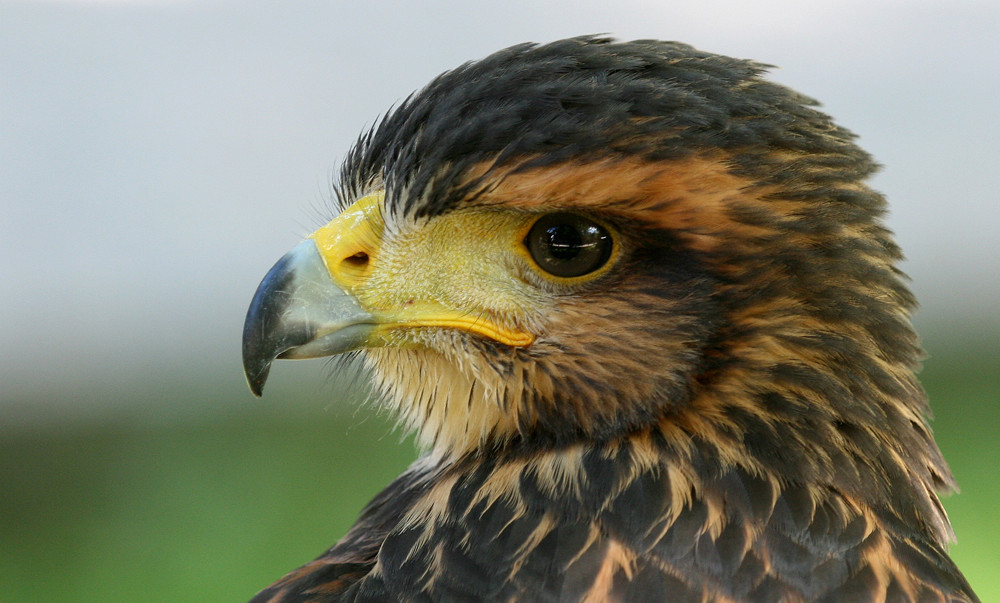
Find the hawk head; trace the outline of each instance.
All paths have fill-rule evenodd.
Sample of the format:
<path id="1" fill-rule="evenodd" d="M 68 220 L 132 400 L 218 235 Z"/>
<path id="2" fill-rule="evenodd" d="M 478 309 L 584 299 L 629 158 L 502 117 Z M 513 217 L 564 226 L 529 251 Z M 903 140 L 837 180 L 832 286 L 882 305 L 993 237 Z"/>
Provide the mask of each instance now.
<path id="1" fill-rule="evenodd" d="M 358 141 L 345 160 L 337 190 L 341 213 L 279 261 L 260 284 L 247 316 L 242 353 L 250 387 L 259 396 L 273 360 L 352 353 L 369 366 L 376 389 L 439 462 L 565 449 L 653 432 L 681 454 L 720 467 L 738 467 L 781 488 L 789 483 L 836 490 L 877 510 L 887 521 L 913 525 L 942 542 L 951 532 L 934 490 L 952 488 L 952 478 L 929 432 L 925 396 L 913 374 L 921 353 L 909 319 L 915 303 L 897 266 L 901 253 L 882 222 L 885 200 L 865 184 L 876 163 L 810 99 L 761 77 L 764 65 L 694 50 L 684 44 L 647 41 L 620 43 L 592 36 L 543 45 L 519 45 L 445 73 L 403 102 Z"/>

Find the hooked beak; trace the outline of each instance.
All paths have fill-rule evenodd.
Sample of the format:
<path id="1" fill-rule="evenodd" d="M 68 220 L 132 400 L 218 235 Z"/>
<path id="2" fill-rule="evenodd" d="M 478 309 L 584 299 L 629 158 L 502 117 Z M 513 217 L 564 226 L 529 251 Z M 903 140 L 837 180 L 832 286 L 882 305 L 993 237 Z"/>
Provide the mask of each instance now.
<path id="1" fill-rule="evenodd" d="M 261 282 L 251 302 L 244 325 L 242 351 L 245 374 L 251 391 L 259 398 L 267 379 L 271 364 L 276 358 L 299 359 L 333 355 L 362 347 L 376 324 L 375 318 L 363 309 L 356 298 L 332 281 L 314 239 L 307 239 L 295 247 L 274 265 Z"/>

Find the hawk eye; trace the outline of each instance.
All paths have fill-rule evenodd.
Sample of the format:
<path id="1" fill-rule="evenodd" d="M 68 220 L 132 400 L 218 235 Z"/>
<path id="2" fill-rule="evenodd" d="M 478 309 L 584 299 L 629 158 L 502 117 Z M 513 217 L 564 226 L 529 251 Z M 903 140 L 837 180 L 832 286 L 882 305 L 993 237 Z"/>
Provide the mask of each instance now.
<path id="1" fill-rule="evenodd" d="M 543 216 L 532 226 L 524 242 L 534 261 L 545 271 L 555 276 L 565 278 L 582 276 L 593 272 L 606 264 L 610 257 L 613 247 L 612 237 L 604 227 L 594 221 L 579 215 L 568 213 L 555 213 Z"/>

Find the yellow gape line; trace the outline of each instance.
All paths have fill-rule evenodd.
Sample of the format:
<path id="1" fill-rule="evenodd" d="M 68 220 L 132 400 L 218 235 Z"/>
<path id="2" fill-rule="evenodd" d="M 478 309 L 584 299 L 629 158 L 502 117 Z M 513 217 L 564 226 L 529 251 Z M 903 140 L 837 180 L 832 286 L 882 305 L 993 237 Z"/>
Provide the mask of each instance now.
<path id="1" fill-rule="evenodd" d="M 428 327 L 453 328 L 484 336 L 503 344 L 515 347 L 525 347 L 533 343 L 535 338 L 532 334 L 502 327 L 484 319 L 477 319 L 470 317 L 448 317 L 442 313 L 440 318 L 429 316 L 417 318 L 413 326 Z"/>

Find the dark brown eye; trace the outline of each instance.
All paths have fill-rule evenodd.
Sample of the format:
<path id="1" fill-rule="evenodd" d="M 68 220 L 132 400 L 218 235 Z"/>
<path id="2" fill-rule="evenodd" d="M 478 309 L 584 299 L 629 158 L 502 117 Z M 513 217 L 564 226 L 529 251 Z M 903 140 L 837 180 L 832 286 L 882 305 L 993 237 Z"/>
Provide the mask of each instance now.
<path id="1" fill-rule="evenodd" d="M 524 242 L 532 257 L 540 268 L 555 276 L 565 278 L 582 276 L 597 270 L 609 260 L 613 246 L 612 237 L 603 226 L 585 217 L 569 213 L 556 213 L 543 216 L 533 225 Z"/>

